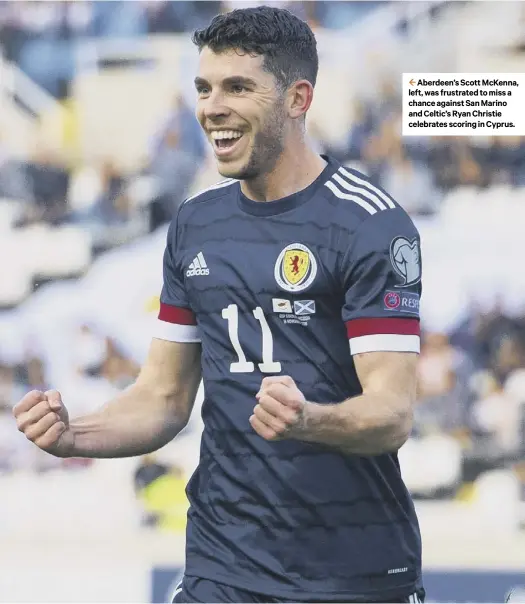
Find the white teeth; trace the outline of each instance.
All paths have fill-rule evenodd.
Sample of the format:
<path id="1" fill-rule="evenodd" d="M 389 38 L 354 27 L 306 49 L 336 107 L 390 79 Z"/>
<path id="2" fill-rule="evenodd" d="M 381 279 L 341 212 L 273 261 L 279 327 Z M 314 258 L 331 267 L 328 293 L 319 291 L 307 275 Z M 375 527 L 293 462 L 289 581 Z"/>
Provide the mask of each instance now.
<path id="1" fill-rule="evenodd" d="M 242 136 L 242 132 L 235 131 L 231 130 L 232 131 L 213 131 L 211 132 L 211 136 L 213 140 L 232 139 L 236 139 L 241 137 Z"/>

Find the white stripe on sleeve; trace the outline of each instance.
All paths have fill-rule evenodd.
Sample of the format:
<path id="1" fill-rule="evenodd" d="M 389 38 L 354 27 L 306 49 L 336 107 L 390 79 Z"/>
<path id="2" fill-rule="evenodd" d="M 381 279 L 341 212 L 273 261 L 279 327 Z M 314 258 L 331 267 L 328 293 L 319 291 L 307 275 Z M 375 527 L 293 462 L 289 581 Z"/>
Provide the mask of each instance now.
<path id="1" fill-rule="evenodd" d="M 201 341 L 197 325 L 184 325 L 171 323 L 158 319 L 152 335 L 156 338 L 176 342 L 199 342 Z"/>
<path id="2" fill-rule="evenodd" d="M 381 351 L 396 352 L 411 352 L 420 353 L 420 337 L 416 335 L 384 334 L 368 335 L 360 336 L 349 339 L 350 351 L 352 355 L 369 352 L 377 352 Z"/>
<path id="3" fill-rule="evenodd" d="M 371 215 L 376 214 L 378 210 L 368 202 L 354 195 L 347 193 L 342 192 L 333 182 L 327 181 L 325 184 L 338 198 L 347 200 L 355 203 L 360 206 L 367 211 Z"/>
<path id="4" fill-rule="evenodd" d="M 368 188 L 385 202 L 389 208 L 394 209 L 396 206 L 394 202 L 384 193 L 370 182 L 362 179 L 353 174 L 344 168 L 342 166 L 339 170 L 350 182 L 354 182 Z"/>

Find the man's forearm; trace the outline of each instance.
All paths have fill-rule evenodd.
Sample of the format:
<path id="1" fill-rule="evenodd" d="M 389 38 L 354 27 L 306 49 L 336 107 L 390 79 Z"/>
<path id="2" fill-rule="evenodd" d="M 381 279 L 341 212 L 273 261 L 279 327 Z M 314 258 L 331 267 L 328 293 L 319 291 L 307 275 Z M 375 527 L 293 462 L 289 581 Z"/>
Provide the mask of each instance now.
<path id="1" fill-rule="evenodd" d="M 177 418 L 173 411 L 173 402 L 166 396 L 159 396 L 135 383 L 95 413 L 71 420 L 70 427 L 74 436 L 74 444 L 73 449 L 68 456 L 77 457 L 112 458 L 137 456 L 152 452 L 168 443 L 183 429 L 186 423 L 186 418 Z"/>
<path id="2" fill-rule="evenodd" d="M 396 395 L 363 394 L 354 398 L 348 399 L 341 403 L 324 405 L 313 403 L 306 403 L 303 415 L 302 427 L 303 435 L 297 437 L 309 442 L 315 442 L 334 447 L 347 454 L 364 455 L 376 455 L 396 451 L 407 439 L 412 427 L 412 408 L 410 402 L 401 401 Z"/>

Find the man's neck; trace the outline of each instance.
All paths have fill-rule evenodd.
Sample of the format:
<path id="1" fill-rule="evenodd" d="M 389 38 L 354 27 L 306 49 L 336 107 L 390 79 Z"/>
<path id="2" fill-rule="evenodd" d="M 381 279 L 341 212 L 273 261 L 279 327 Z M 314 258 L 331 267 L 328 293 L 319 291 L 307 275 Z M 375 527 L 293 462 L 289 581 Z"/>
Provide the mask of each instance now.
<path id="1" fill-rule="evenodd" d="M 241 191 L 250 199 L 261 202 L 278 200 L 303 190 L 315 181 L 326 167 L 326 161 L 313 150 L 305 144 L 302 148 L 292 150 L 291 146 L 283 152 L 272 171 L 254 179 L 241 181 Z"/>

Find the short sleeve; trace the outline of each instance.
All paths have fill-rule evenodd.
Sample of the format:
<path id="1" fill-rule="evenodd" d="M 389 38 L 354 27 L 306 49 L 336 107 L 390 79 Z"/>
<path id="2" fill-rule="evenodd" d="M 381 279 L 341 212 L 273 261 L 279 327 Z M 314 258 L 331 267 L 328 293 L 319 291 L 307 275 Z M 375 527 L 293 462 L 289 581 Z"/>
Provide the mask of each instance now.
<path id="1" fill-rule="evenodd" d="M 163 258 L 163 285 L 160 298 L 160 308 L 156 328 L 153 335 L 160 339 L 178 342 L 199 342 L 200 338 L 195 314 L 191 309 L 186 294 L 182 269 L 177 259 L 177 218 L 174 218 L 168 229 L 167 240 Z"/>
<path id="2" fill-rule="evenodd" d="M 400 207 L 374 215 L 361 224 L 343 257 L 342 268 L 344 291 L 344 302 L 342 317 L 347 329 L 351 354 L 379 351 L 420 352 L 420 340 L 419 306 L 422 289 L 421 281 L 422 271 L 420 240 L 419 233 L 409 216 Z"/>

